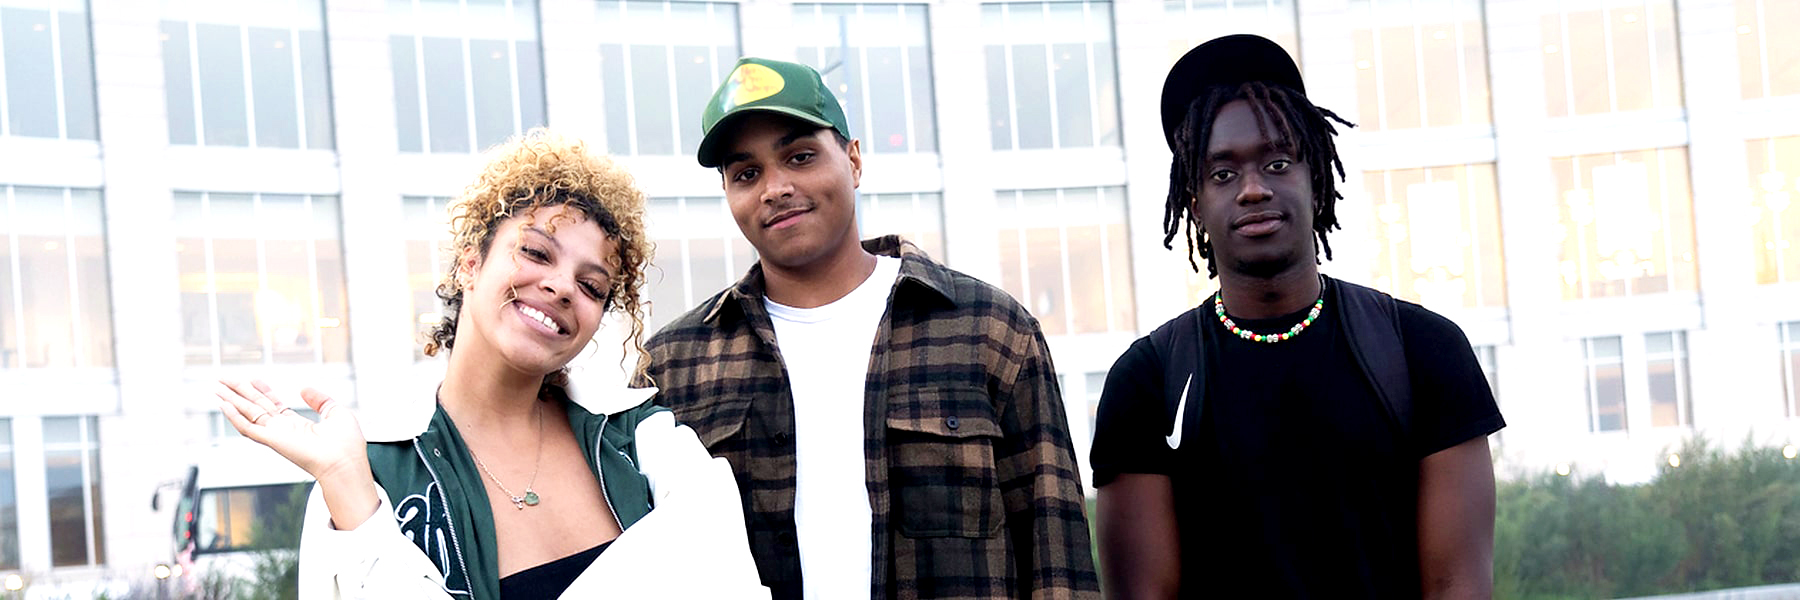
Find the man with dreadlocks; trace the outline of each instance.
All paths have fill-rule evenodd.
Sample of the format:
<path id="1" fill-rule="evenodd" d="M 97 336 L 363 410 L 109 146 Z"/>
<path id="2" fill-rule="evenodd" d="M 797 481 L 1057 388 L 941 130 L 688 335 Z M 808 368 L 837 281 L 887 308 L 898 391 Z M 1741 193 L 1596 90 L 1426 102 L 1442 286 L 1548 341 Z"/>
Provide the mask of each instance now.
<path id="1" fill-rule="evenodd" d="M 1113 598 L 1239 597 L 1480 598 L 1490 597 L 1494 483 L 1486 436 L 1505 425 L 1466 338 L 1454 323 L 1415 304 L 1319 274 L 1319 253 L 1330 259 L 1329 232 L 1337 227 L 1335 182 L 1344 172 L 1334 144 L 1335 126 L 1351 124 L 1308 100 L 1296 65 L 1279 46 L 1261 37 L 1240 35 L 1203 43 L 1176 63 L 1165 82 L 1162 103 L 1164 131 L 1174 155 L 1164 226 L 1166 247 L 1184 230 L 1192 267 L 1199 255 L 1221 292 L 1134 343 L 1108 372 L 1090 456 L 1099 495 L 1097 518 L 1104 589 Z"/>

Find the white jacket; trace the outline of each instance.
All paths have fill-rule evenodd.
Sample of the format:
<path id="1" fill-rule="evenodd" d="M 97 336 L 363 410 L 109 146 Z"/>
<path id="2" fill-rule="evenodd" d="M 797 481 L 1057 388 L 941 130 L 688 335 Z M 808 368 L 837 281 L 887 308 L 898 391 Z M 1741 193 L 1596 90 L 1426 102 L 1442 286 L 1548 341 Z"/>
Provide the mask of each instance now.
<path id="1" fill-rule="evenodd" d="M 560 597 L 565 598 L 677 598 L 768 599 L 750 553 L 736 481 L 726 460 L 711 457 L 690 428 L 675 423 L 671 412 L 659 411 L 641 421 L 635 431 L 637 466 L 650 482 L 654 508 L 617 537 Z M 468 598 L 469 591 L 446 591 L 444 575 L 399 526 L 399 519 L 385 489 L 376 488 L 380 504 L 375 514 L 354 530 L 335 530 L 319 490 L 315 486 L 307 507 L 299 555 L 300 598 Z M 434 394 L 424 394 L 425 401 L 409 404 L 398 418 L 374 420 L 364 426 L 370 442 L 413 440 L 424 433 L 436 408 Z M 594 414 L 610 415 L 633 408 L 653 396 L 656 389 L 614 389 L 595 398 L 577 394 L 573 384 L 568 392 L 572 400 Z M 449 560 L 462 560 L 462 556 L 444 556 Z"/>

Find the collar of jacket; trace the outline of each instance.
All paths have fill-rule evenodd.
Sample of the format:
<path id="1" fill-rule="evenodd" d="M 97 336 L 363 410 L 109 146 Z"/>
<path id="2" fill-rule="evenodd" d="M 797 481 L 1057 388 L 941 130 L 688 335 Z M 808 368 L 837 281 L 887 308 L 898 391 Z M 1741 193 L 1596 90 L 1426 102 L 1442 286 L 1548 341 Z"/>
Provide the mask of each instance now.
<path id="1" fill-rule="evenodd" d="M 416 438 L 426 431 L 436 410 L 436 391 L 441 382 L 435 382 L 382 410 L 370 408 L 361 423 L 367 442 L 395 442 Z M 656 394 L 657 387 L 634 388 L 607 381 L 592 369 L 571 366 L 566 394 L 574 404 L 594 415 L 613 415 L 638 406 Z"/>
<path id="2" fill-rule="evenodd" d="M 939 300 L 951 306 L 955 305 L 953 290 L 954 284 L 947 272 L 939 268 L 932 268 L 930 257 L 913 243 L 894 234 L 861 241 L 863 249 L 875 255 L 901 258 L 902 262 L 896 290 L 915 286 L 929 293 Z M 716 302 L 704 317 L 703 321 L 716 325 L 727 310 L 733 310 L 742 315 L 747 303 L 755 303 L 759 306 L 765 294 L 765 286 L 761 262 L 757 261 L 747 273 L 727 291 L 725 301 Z"/>

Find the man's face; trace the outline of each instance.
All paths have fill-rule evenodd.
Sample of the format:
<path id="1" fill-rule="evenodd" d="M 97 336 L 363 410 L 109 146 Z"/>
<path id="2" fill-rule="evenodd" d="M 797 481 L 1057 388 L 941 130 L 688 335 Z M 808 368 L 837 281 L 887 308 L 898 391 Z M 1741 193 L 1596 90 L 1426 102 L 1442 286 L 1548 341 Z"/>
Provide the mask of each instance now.
<path id="1" fill-rule="evenodd" d="M 722 169 L 723 188 L 735 222 L 766 265 L 800 270 L 860 249 L 855 217 L 855 191 L 859 184 L 861 166 L 858 142 L 841 147 L 832 129 L 817 127 L 776 114 L 752 114 L 739 118 L 725 147 Z"/>
<path id="2" fill-rule="evenodd" d="M 1313 235 L 1314 198 L 1310 169 L 1291 151 L 1277 148 L 1258 129 L 1255 112 L 1247 101 L 1237 100 L 1223 106 L 1214 120 L 1200 171 L 1199 191 L 1195 208 L 1220 268 L 1255 277 L 1270 277 L 1314 256 Z M 1265 120 L 1263 130 L 1277 132 L 1276 125 Z"/>

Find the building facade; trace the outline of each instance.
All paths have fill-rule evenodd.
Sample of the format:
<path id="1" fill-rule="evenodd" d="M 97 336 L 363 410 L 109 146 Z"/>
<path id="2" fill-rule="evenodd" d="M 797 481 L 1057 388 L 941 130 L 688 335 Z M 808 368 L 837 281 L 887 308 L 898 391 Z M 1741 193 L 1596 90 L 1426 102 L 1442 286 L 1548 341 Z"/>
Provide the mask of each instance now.
<path id="1" fill-rule="evenodd" d="M 1800 0 L 1154 0 L 856 2 L 597 0 L 0 0 L 0 510 L 0 572 L 76 578 L 139 572 L 169 558 L 171 514 L 151 511 L 149 497 L 213 440 L 230 434 L 207 390 L 221 376 L 317 387 L 369 410 L 417 392 L 443 369 L 417 349 L 420 327 L 434 323 L 445 205 L 475 173 L 482 149 L 538 124 L 583 137 L 629 166 L 650 198 L 657 257 L 648 292 L 655 327 L 738 278 L 755 259 L 726 214 L 717 174 L 695 166 L 699 109 L 739 54 L 798 60 L 818 67 L 842 100 L 866 157 L 858 210 L 865 235 L 903 233 L 945 263 L 1007 289 L 1039 318 L 1052 346 L 1077 446 L 1085 448 L 1103 375 L 1128 343 L 1212 292 L 1181 251 L 1161 247 L 1168 160 L 1156 107 L 1167 66 L 1195 43 L 1231 32 L 1261 32 L 1297 55 L 1314 101 L 1360 124 L 1339 138 L 1348 174 L 1328 274 L 1377 286 L 1451 316 L 1468 333 L 1511 425 L 1493 440 L 1503 477 L 1559 469 L 1642 482 L 1690 435 L 1782 445 L 1800 434 L 1800 243 L 1800 38 L 1780 35 L 1774 24 L 1800 22 Z M 585 367 L 617 371 L 618 336 L 600 341 Z"/>

